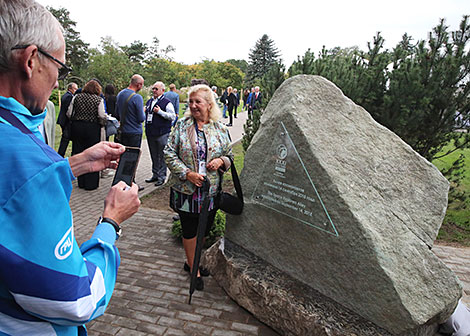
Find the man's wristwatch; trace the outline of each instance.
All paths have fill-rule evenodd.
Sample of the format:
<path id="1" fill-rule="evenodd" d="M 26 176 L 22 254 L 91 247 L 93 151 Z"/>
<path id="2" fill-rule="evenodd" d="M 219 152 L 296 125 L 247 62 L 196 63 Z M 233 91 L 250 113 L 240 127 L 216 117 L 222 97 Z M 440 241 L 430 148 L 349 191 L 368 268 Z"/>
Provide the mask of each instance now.
<path id="1" fill-rule="evenodd" d="M 121 227 L 118 223 L 111 219 L 106 217 L 100 217 L 97 224 L 98 225 L 104 222 L 111 224 L 114 228 L 117 236 L 116 239 L 117 241 L 121 236 L 122 232 L 122 228 Z"/>

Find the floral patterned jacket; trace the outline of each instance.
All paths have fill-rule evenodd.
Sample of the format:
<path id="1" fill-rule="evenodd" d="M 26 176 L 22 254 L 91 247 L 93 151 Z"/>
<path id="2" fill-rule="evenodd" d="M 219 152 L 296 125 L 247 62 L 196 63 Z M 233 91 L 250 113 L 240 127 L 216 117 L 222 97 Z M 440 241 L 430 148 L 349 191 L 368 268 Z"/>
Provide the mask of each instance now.
<path id="1" fill-rule="evenodd" d="M 168 168 L 171 172 L 169 183 L 175 190 L 189 195 L 195 192 L 197 187 L 186 179 L 187 172 L 191 171 L 198 172 L 197 158 L 196 155 L 197 151 L 195 121 L 193 117 L 184 117 L 178 121 L 170 134 L 167 144 L 164 149 L 165 160 Z M 228 128 L 220 122 L 211 122 L 204 125 L 203 130 L 205 135 L 207 147 L 207 163 L 216 158 L 221 158 L 224 162 L 224 172 L 230 168 L 230 162 L 229 157 L 233 159 L 231 141 Z M 217 171 L 207 171 L 207 176 L 210 182 L 209 196 L 213 197 L 217 194 L 217 189 L 220 177 Z"/>

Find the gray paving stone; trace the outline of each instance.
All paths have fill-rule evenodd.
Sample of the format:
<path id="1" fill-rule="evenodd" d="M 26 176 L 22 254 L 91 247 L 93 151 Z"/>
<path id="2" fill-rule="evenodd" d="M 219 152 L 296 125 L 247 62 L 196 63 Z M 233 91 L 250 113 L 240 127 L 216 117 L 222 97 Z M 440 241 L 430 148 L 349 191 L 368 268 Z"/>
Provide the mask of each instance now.
<path id="1" fill-rule="evenodd" d="M 195 314 L 186 312 L 178 312 L 177 315 L 177 317 L 183 320 L 185 320 L 195 322 L 199 322 L 202 320 L 202 316 L 200 315 Z"/>
<path id="2" fill-rule="evenodd" d="M 188 322 L 185 326 L 184 330 L 193 332 L 197 335 L 211 335 L 213 328 L 209 326 L 204 325 L 197 323 L 192 322 Z"/>
<path id="3" fill-rule="evenodd" d="M 162 326 L 154 324 L 142 322 L 143 323 L 139 323 L 136 329 L 137 330 L 141 332 L 145 332 L 146 334 L 157 335 L 164 335 L 167 329 L 167 327 Z"/>
<path id="4" fill-rule="evenodd" d="M 185 336 L 190 335 L 188 334 L 182 330 L 174 329 L 170 328 L 169 327 L 164 335 L 165 336 Z"/>
<path id="5" fill-rule="evenodd" d="M 258 334 L 258 327 L 250 325 L 243 323 L 233 322 L 232 325 L 232 329 L 239 331 L 245 334 L 256 335 Z"/>

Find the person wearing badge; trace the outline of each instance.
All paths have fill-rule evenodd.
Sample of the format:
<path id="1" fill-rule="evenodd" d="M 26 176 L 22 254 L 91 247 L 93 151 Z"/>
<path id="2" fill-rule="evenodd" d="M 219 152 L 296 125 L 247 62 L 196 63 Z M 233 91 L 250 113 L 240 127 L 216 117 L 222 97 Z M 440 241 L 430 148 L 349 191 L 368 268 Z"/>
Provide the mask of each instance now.
<path id="1" fill-rule="evenodd" d="M 207 236 L 214 222 L 216 212 L 215 199 L 220 176 L 219 171 L 223 173 L 230 168 L 230 158 L 232 158 L 231 141 L 228 129 L 220 120 L 222 116 L 211 89 L 206 85 L 200 84 L 192 87 L 189 92 L 189 109 L 177 123 L 170 134 L 167 145 L 164 150 L 166 164 L 172 173 L 169 181 L 170 189 L 170 207 L 179 214 L 183 233 L 183 245 L 187 259 L 183 268 L 190 273 L 193 263 L 196 244 L 196 239 L 199 217 L 203 201 L 201 186 L 206 176 L 210 183 L 209 195 L 210 199 L 208 221 L 205 234 Z M 201 290 L 205 287 L 201 276 L 209 275 L 207 270 L 200 268 L 196 284 L 196 290 Z"/>
<path id="2" fill-rule="evenodd" d="M 164 96 L 165 90 L 165 86 L 163 82 L 158 81 L 152 86 L 153 97 L 147 101 L 145 108 L 146 117 L 145 130 L 149 149 L 152 161 L 152 176 L 144 181 L 150 183 L 155 182 L 155 186 L 159 186 L 163 185 L 166 179 L 167 169 L 164 159 L 163 150 L 167 143 L 169 134 L 171 130 L 172 124 L 176 117 L 174 107 L 170 100 Z"/>

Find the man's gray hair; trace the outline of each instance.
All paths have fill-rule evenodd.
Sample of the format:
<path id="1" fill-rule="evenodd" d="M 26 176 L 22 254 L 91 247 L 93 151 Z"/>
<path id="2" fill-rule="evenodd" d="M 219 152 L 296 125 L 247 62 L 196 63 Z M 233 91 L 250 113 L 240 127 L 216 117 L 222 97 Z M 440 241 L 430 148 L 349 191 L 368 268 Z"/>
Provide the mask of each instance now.
<path id="1" fill-rule="evenodd" d="M 67 90 L 69 90 L 73 88 L 75 85 L 78 89 L 78 85 L 76 83 L 72 82 L 70 82 L 67 86 Z"/>
<path id="2" fill-rule="evenodd" d="M 62 47 L 63 43 L 59 34 L 59 31 L 63 33 L 63 29 L 55 17 L 40 4 L 32 0 L 0 0 L 0 72 L 5 72 L 9 70 L 11 66 L 12 47 L 19 45 L 29 45 L 33 44 L 47 52 L 53 52 L 58 50 Z"/>
<path id="3" fill-rule="evenodd" d="M 163 90 L 165 90 L 165 84 L 163 82 L 159 81 L 158 81 L 154 83 L 154 86 L 158 85 L 162 87 Z"/>

